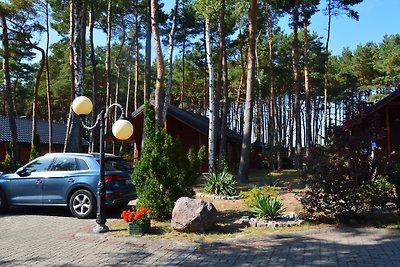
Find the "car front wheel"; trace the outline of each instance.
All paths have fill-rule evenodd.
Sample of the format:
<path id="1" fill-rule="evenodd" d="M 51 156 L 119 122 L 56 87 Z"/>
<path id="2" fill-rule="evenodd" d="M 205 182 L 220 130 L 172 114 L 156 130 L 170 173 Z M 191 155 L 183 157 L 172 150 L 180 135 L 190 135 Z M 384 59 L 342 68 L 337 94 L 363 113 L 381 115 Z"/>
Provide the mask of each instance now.
<path id="1" fill-rule="evenodd" d="M 90 191 L 84 189 L 80 189 L 73 193 L 69 201 L 69 207 L 71 212 L 73 216 L 78 218 L 81 219 L 94 218 L 95 213 L 96 209 L 96 203 L 95 199 L 93 195 Z"/>

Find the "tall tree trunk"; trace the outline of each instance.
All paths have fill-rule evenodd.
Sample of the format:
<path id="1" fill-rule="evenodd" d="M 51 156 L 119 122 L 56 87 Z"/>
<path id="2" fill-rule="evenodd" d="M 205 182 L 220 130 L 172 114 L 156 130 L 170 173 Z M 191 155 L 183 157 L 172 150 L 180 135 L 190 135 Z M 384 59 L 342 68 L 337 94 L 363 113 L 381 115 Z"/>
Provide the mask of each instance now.
<path id="1" fill-rule="evenodd" d="M 105 61 L 106 83 L 106 96 L 105 107 L 107 107 L 112 104 L 111 89 L 111 47 L 112 25 L 112 17 L 111 4 L 111 0 L 107 0 L 107 23 L 106 54 Z M 111 122 L 110 118 L 106 119 L 105 132 L 107 132 Z"/>
<path id="2" fill-rule="evenodd" d="M 154 47 L 156 59 L 157 71 L 156 87 L 155 96 L 155 105 L 154 109 L 155 117 L 155 121 L 156 127 L 161 128 L 163 123 L 162 118 L 162 114 L 164 99 L 164 72 L 165 74 L 164 60 L 162 52 L 160 37 L 159 31 L 158 14 L 158 0 L 151 0 L 151 20 L 153 40 Z"/>
<path id="3" fill-rule="evenodd" d="M 207 102 L 208 96 L 208 87 L 207 70 L 208 66 L 206 65 L 204 65 L 203 72 L 203 78 L 204 76 L 203 83 L 203 116 L 206 116 L 207 114 L 207 108 L 208 100 Z M 204 39 L 205 41 L 205 38 Z"/>
<path id="4" fill-rule="evenodd" d="M 309 46 L 308 39 L 308 17 L 306 17 L 306 9 L 304 1 L 302 3 L 302 19 L 303 23 L 304 45 L 303 50 L 304 72 L 304 76 L 305 98 L 305 127 L 306 125 L 305 134 L 305 138 L 306 156 L 309 156 L 310 151 L 310 147 L 312 144 L 311 127 L 311 110 L 309 81 L 308 66 L 308 44 Z"/>
<path id="5" fill-rule="evenodd" d="M 45 54 L 46 60 L 45 59 L 46 81 L 46 95 L 47 101 L 48 123 L 48 151 L 52 153 L 53 133 L 52 113 L 51 94 L 50 76 L 49 63 L 49 52 L 50 36 L 49 15 L 49 0 L 46 0 L 46 50 Z"/>
<path id="6" fill-rule="evenodd" d="M 123 18 L 122 19 L 122 33 L 121 41 L 118 52 L 115 59 L 114 65 L 116 69 L 117 73 L 117 75 L 115 83 L 115 91 L 114 102 L 117 103 L 119 102 L 120 82 L 121 76 L 121 70 L 124 64 L 124 60 L 119 61 L 122 51 L 125 45 L 126 37 L 126 31 L 125 22 Z M 114 120 L 117 120 L 117 115 L 118 109 L 114 109 Z"/>
<path id="7" fill-rule="evenodd" d="M 292 158 L 293 154 L 293 142 L 294 122 L 295 112 L 294 105 L 293 96 L 291 93 L 287 95 L 288 101 L 288 105 L 289 109 L 287 113 L 287 117 L 289 122 L 288 129 L 288 157 L 291 158 Z"/>
<path id="8" fill-rule="evenodd" d="M 18 165 L 19 157 L 19 149 L 18 136 L 15 111 L 13 105 L 13 98 L 11 90 L 11 83 L 9 61 L 10 56 L 9 51 L 9 43 L 8 30 L 5 12 L 0 8 L 0 14 L 2 29 L 2 52 L 3 83 L 5 94 L 5 99 L 7 108 L 7 112 L 11 134 L 12 147 L 12 151 L 11 160 L 12 158 L 11 167 L 11 171 L 13 172 L 17 169 Z"/>
<path id="9" fill-rule="evenodd" d="M 34 146 L 34 140 L 35 136 L 37 133 L 37 114 L 38 98 L 40 82 L 41 77 L 45 66 L 46 56 L 45 52 L 42 48 L 35 46 L 34 47 L 34 48 L 38 50 L 41 53 L 42 57 L 38 70 L 36 77 L 34 89 L 34 99 L 32 105 L 32 122 L 31 143 L 31 150 Z M 31 47 L 32 47 L 34 46 L 32 44 Z"/>
<path id="10" fill-rule="evenodd" d="M 239 167 L 238 173 L 238 177 L 240 181 L 248 181 L 248 173 L 250 165 L 250 157 L 251 135 L 252 129 L 253 107 L 253 86 L 254 82 L 255 62 L 255 54 L 256 32 L 256 20 L 257 0 L 251 0 L 250 4 L 249 25 L 249 38 L 248 61 L 247 77 L 246 92 L 246 101 L 245 112 L 244 127 L 242 145 Z"/>
<path id="11" fill-rule="evenodd" d="M 328 22 L 327 37 L 325 47 L 325 53 L 326 59 L 325 57 L 324 76 L 324 100 L 323 121 L 323 129 L 324 139 L 325 141 L 327 136 L 326 134 L 328 126 L 327 114 L 328 102 L 328 85 L 329 87 L 328 81 L 329 61 L 329 47 L 330 35 L 331 25 L 332 9 L 332 5 L 331 0 L 328 0 Z"/>
<path id="12" fill-rule="evenodd" d="M 114 65 L 116 69 L 117 75 L 115 83 L 115 87 L 114 102 L 117 103 L 119 102 L 120 84 L 121 74 L 121 70 L 124 64 L 124 60 L 119 61 L 122 51 L 125 45 L 126 37 L 126 30 L 124 17 L 122 17 L 122 37 L 119 49 L 114 62 Z M 112 152 L 114 155 L 117 154 L 116 149 L 116 142 L 112 141 Z M 113 122 L 115 122 L 118 118 L 118 114 L 119 110 L 118 109 L 114 109 L 114 118 Z M 122 143 L 119 150 L 121 152 L 123 147 Z"/>
<path id="13" fill-rule="evenodd" d="M 97 65 L 95 52 L 94 41 L 94 21 L 95 23 L 93 10 L 91 10 L 89 16 L 89 33 L 90 53 L 90 57 L 92 72 L 92 78 L 91 82 L 92 90 L 92 97 L 93 107 L 91 121 L 92 121 L 92 125 L 94 124 L 97 118 Z M 96 142 L 98 139 L 98 135 L 94 128 L 93 130 L 90 131 L 90 144 L 89 151 L 92 152 L 96 151 Z"/>
<path id="14" fill-rule="evenodd" d="M 208 16 L 205 20 L 205 37 L 206 51 L 208 71 L 209 77 L 208 81 L 209 101 L 209 118 L 208 141 L 208 167 L 209 173 L 213 173 L 215 170 L 215 161 L 216 139 L 215 116 L 214 114 L 215 110 L 214 87 L 214 69 L 212 61 L 211 49 L 210 32 L 210 22 Z"/>
<path id="15" fill-rule="evenodd" d="M 73 8 L 74 24 L 74 34 L 73 49 L 74 59 L 73 63 L 74 67 L 75 88 L 74 93 L 74 97 L 83 95 L 84 78 L 85 56 L 85 49 L 86 15 L 86 5 L 84 0 L 75 0 Z M 81 126 L 79 116 L 72 112 L 72 119 L 70 119 L 70 123 L 71 123 L 68 141 L 66 145 L 66 152 L 80 152 L 81 148 Z"/>
<path id="16" fill-rule="evenodd" d="M 300 99 L 299 62 L 299 57 L 298 34 L 298 27 L 299 13 L 298 15 L 299 7 L 299 0 L 295 0 L 295 4 L 293 18 L 293 29 L 294 27 L 293 34 L 294 36 L 292 48 L 292 61 L 294 77 L 294 88 L 295 92 L 294 107 L 294 112 L 296 128 L 295 132 L 296 134 L 296 138 L 295 142 L 296 146 L 296 159 L 295 161 L 297 169 L 300 170 L 302 169 L 302 159 L 301 132 Z"/>
<path id="17" fill-rule="evenodd" d="M 223 71 L 222 66 L 222 57 L 223 59 L 222 45 L 221 43 L 222 41 L 220 37 L 218 52 L 217 67 L 217 78 L 215 86 L 214 97 L 213 115 L 214 117 L 213 121 L 214 125 L 214 143 L 215 141 L 214 148 L 214 161 L 216 161 L 218 156 L 217 151 L 218 147 L 217 146 L 219 137 L 218 133 L 220 129 L 220 120 L 219 122 L 220 114 L 220 106 L 222 75 Z M 219 34 L 221 38 L 221 28 Z"/>
<path id="18" fill-rule="evenodd" d="M 241 91 L 243 86 L 245 74 L 243 69 L 243 71 L 242 74 L 241 74 L 238 87 L 236 93 L 236 97 L 234 109 L 234 114 L 233 116 L 235 121 L 234 122 L 234 128 L 235 132 L 240 132 L 239 121 L 239 110 Z"/>
<path id="19" fill-rule="evenodd" d="M 316 97 L 314 101 L 314 143 L 317 144 L 319 143 L 319 111 L 320 113 L 318 98 Z"/>
<path id="20" fill-rule="evenodd" d="M 131 96 L 132 72 L 132 63 L 133 59 L 132 52 L 134 44 L 131 43 L 129 47 L 128 54 L 128 61 L 129 59 L 128 66 L 128 73 L 127 84 L 127 88 L 125 104 L 125 113 L 127 116 L 130 109 L 130 103 L 131 99 L 130 94 Z"/>
<path id="21" fill-rule="evenodd" d="M 225 0 L 221 0 L 220 30 L 221 49 L 222 57 L 222 77 L 223 99 L 223 105 L 221 123 L 221 136 L 220 143 L 219 156 L 220 160 L 224 160 L 226 156 L 227 132 L 227 118 L 229 110 L 228 82 L 228 77 L 227 56 L 225 34 Z"/>
<path id="22" fill-rule="evenodd" d="M 261 142 L 261 134 L 262 130 L 261 130 L 263 122 L 262 121 L 262 98 L 261 83 L 260 70 L 258 54 L 258 49 L 257 45 L 261 32 L 257 36 L 256 40 L 255 53 L 255 59 L 257 83 L 257 91 L 256 112 L 256 127 L 255 131 L 256 137 L 256 141 Z"/>
<path id="23" fill-rule="evenodd" d="M 183 41 L 182 50 L 182 75 L 181 92 L 181 107 L 183 110 L 184 106 L 185 90 L 185 57 L 186 47 L 186 43 L 187 42 Z"/>
<path id="24" fill-rule="evenodd" d="M 69 49 L 70 55 L 69 53 L 70 75 L 70 79 L 71 83 L 70 90 L 70 102 L 72 102 L 75 96 L 75 85 L 74 58 L 74 51 L 73 47 L 74 41 L 75 23 L 74 18 L 74 12 L 75 0 L 70 0 L 70 3 L 69 8 L 70 6 L 69 21 L 70 25 L 69 26 L 70 34 Z M 68 117 L 66 135 L 64 145 L 64 152 L 66 152 L 68 148 L 67 147 L 70 142 L 69 138 L 70 139 L 73 122 L 74 114 L 71 108 L 70 107 Z"/>
<path id="25" fill-rule="evenodd" d="M 269 101 L 269 106 L 270 114 L 269 112 L 268 131 L 268 142 L 271 149 L 271 155 L 276 151 L 277 155 L 278 165 L 278 170 L 280 170 L 282 165 L 282 159 L 280 151 L 280 140 L 277 136 L 276 129 L 278 129 L 277 125 L 277 121 L 275 118 L 276 109 L 275 98 L 275 90 L 274 86 L 275 84 L 274 63 L 273 58 L 274 60 L 273 47 L 273 27 L 272 16 L 270 7 L 266 0 L 265 5 L 268 35 L 268 43 L 269 59 L 268 57 L 269 65 L 270 85 L 269 96 L 270 94 Z M 278 147 L 275 149 L 276 143 Z"/>
<path id="26" fill-rule="evenodd" d="M 146 38 L 145 59 L 145 69 L 144 90 L 144 100 L 148 102 L 149 100 L 150 102 L 151 84 L 151 33 L 151 27 L 152 23 L 150 17 L 151 17 L 150 4 L 150 0 L 148 3 L 148 8 L 147 10 L 148 14 L 146 26 Z"/>
<path id="27" fill-rule="evenodd" d="M 138 11 L 135 9 L 135 56 L 135 75 L 134 94 L 134 109 L 136 110 L 138 107 L 138 101 L 139 81 L 139 26 Z M 135 6 L 137 6 L 137 0 L 135 2 Z M 146 46 L 147 48 L 147 43 Z"/>
<path id="28" fill-rule="evenodd" d="M 171 29 L 169 36 L 169 42 L 168 63 L 168 74 L 167 87 L 164 100 L 162 114 L 162 125 L 165 121 L 168 109 L 170 98 L 170 94 L 172 87 L 172 65 L 174 45 L 174 36 L 176 23 L 176 19 L 178 8 L 179 0 L 175 0 L 175 4 L 174 8 L 173 19 Z"/>

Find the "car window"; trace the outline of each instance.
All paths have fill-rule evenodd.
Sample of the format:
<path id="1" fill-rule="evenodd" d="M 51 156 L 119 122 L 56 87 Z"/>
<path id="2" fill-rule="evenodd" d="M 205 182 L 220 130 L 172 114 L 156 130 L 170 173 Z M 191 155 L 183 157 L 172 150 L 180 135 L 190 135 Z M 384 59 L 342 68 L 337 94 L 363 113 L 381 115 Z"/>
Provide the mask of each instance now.
<path id="1" fill-rule="evenodd" d="M 77 170 L 77 165 L 74 157 L 57 157 L 51 167 L 51 171 L 70 171 Z"/>
<path id="2" fill-rule="evenodd" d="M 24 168 L 27 173 L 38 172 L 42 171 L 46 171 L 53 160 L 53 158 L 40 158 L 36 160 L 25 166 Z"/>
<path id="3" fill-rule="evenodd" d="M 105 158 L 105 166 L 104 166 L 106 171 L 116 171 L 114 170 L 123 171 L 132 171 L 133 169 L 131 165 L 127 162 L 121 158 Z"/>
<path id="4" fill-rule="evenodd" d="M 77 170 L 89 170 L 89 167 L 85 161 L 81 159 L 77 158 L 76 160 L 77 166 Z"/>

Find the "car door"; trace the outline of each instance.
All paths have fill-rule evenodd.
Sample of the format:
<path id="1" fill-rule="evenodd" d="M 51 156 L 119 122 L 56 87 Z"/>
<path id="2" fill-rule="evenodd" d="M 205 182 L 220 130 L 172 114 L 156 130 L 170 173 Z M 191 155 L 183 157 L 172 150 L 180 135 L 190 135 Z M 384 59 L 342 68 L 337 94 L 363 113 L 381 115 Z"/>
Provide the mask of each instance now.
<path id="1" fill-rule="evenodd" d="M 43 181 L 47 176 L 47 170 L 51 163 L 53 159 L 51 158 L 39 158 L 35 160 L 21 168 L 9 181 L 10 185 L 10 190 L 8 190 L 9 205 L 42 205 L 42 193 Z"/>
<path id="2" fill-rule="evenodd" d="M 60 156 L 56 157 L 54 161 L 50 167 L 47 178 L 43 180 L 43 205 L 67 205 L 67 197 L 68 193 L 77 181 L 81 172 L 90 168 L 87 165 L 84 160 L 78 158 L 72 157 Z"/>

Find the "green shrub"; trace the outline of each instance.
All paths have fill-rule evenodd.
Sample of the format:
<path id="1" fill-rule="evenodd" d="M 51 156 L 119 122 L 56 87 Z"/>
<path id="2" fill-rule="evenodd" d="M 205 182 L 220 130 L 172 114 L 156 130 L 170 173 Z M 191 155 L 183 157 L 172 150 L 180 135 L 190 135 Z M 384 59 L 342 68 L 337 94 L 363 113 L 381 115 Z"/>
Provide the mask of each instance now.
<path id="1" fill-rule="evenodd" d="M 387 181 L 387 180 L 384 176 L 378 175 L 366 188 L 366 196 L 369 201 L 370 206 L 377 206 L 384 207 L 386 203 L 390 201 L 393 198 L 395 190 L 395 186 Z"/>
<path id="2" fill-rule="evenodd" d="M 205 181 L 204 191 L 207 193 L 218 195 L 228 196 L 232 196 L 236 194 L 236 185 L 237 183 L 234 176 L 230 173 L 224 170 L 225 171 L 219 172 L 221 173 L 216 172 L 206 176 Z"/>
<path id="3" fill-rule="evenodd" d="M 230 169 L 228 164 L 226 160 L 217 160 L 216 164 L 216 168 L 215 172 L 217 173 L 221 173 L 225 171 L 226 172 L 230 172 Z"/>
<path id="4" fill-rule="evenodd" d="M 250 207 L 256 204 L 256 197 L 259 195 L 263 195 L 272 197 L 276 197 L 279 193 L 280 189 L 278 187 L 272 186 L 264 186 L 260 188 L 259 187 L 255 187 L 248 191 L 242 191 L 240 192 L 240 196 L 244 203 Z"/>
<path id="5" fill-rule="evenodd" d="M 257 196 L 256 195 L 256 200 L 254 205 L 252 206 L 253 210 L 257 213 L 257 218 L 262 218 L 268 220 L 274 220 L 284 212 L 286 211 L 286 209 L 278 198 L 279 197 L 271 198 L 261 194 Z"/>
<path id="6" fill-rule="evenodd" d="M 151 210 L 151 216 L 159 219 L 170 218 L 175 201 L 182 196 L 186 196 L 190 197 L 194 195 L 193 187 L 200 174 L 200 167 L 205 155 L 205 148 L 200 149 L 197 154 L 192 148 L 186 156 L 183 152 L 179 141 L 173 142 L 172 137 L 163 129 L 156 131 L 154 124 L 154 118 L 147 102 L 145 108 L 145 136 L 141 159 L 137 162 L 133 177 L 138 195 L 139 200 L 142 205 Z"/>

